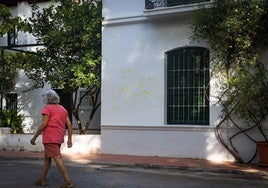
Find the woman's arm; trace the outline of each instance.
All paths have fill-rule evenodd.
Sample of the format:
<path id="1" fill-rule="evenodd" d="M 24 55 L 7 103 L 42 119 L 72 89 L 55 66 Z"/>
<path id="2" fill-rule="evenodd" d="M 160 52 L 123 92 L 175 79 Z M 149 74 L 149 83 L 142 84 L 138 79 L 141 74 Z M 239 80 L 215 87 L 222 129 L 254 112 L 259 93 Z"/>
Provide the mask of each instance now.
<path id="1" fill-rule="evenodd" d="M 32 145 L 35 145 L 35 141 L 37 137 L 41 134 L 46 127 L 48 123 L 49 119 L 49 116 L 47 115 L 43 115 L 42 122 L 38 129 L 33 137 L 30 142 L 31 142 Z"/>
<path id="2" fill-rule="evenodd" d="M 70 120 L 68 116 L 67 116 L 66 120 L 66 124 L 68 129 L 68 139 L 67 144 L 69 148 L 72 147 L 72 125 Z"/>

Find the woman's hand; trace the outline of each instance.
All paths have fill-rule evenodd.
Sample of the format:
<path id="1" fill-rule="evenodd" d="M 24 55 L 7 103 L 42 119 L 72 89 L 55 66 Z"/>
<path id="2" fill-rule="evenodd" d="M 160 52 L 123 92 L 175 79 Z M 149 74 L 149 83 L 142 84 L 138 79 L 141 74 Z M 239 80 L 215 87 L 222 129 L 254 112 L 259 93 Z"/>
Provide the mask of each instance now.
<path id="1" fill-rule="evenodd" d="M 68 140 L 67 142 L 68 148 L 71 148 L 72 146 L 72 141 Z"/>
<path id="2" fill-rule="evenodd" d="M 36 142 L 36 138 L 34 136 L 30 141 L 32 145 L 36 145 L 35 140 Z"/>

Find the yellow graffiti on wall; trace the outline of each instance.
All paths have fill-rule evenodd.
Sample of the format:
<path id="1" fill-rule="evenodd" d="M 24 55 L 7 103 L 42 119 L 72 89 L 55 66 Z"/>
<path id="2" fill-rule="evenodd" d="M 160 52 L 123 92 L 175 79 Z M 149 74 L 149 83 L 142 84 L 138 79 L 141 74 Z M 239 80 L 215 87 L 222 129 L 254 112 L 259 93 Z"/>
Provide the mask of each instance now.
<path id="1" fill-rule="evenodd" d="M 136 112 L 142 112 L 158 107 L 161 103 L 159 98 L 160 96 L 159 89 L 159 85 L 157 81 L 153 78 L 149 76 L 147 77 L 140 77 L 138 71 L 130 69 L 123 70 L 122 77 L 117 86 L 113 89 L 112 96 L 114 110 L 129 114 Z"/>

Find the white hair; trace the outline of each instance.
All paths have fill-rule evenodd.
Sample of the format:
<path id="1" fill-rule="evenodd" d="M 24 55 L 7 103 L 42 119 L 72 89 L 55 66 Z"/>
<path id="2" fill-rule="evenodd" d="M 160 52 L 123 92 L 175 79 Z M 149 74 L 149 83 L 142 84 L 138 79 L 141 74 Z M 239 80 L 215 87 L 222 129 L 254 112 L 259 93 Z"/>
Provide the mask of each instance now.
<path id="1" fill-rule="evenodd" d="M 47 89 L 42 96 L 42 99 L 45 104 L 58 104 L 60 102 L 60 98 L 57 93 L 53 90 L 51 89 Z"/>

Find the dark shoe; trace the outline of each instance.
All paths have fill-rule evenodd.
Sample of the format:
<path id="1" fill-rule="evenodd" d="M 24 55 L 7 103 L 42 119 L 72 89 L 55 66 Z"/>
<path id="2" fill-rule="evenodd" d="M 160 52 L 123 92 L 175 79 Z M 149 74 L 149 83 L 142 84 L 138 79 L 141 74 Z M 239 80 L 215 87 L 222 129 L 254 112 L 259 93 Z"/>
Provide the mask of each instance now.
<path id="1" fill-rule="evenodd" d="M 43 181 L 39 180 L 35 182 L 35 185 L 40 186 L 46 186 L 49 185 L 45 182 L 41 182 Z"/>
<path id="2" fill-rule="evenodd" d="M 72 181 L 68 182 L 64 182 L 60 187 L 61 188 L 74 188 L 74 185 Z"/>

